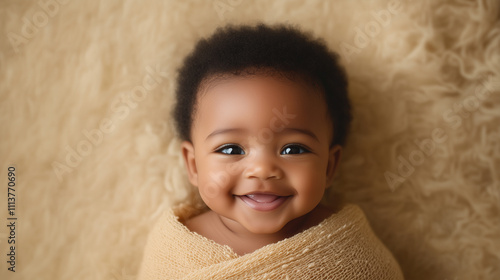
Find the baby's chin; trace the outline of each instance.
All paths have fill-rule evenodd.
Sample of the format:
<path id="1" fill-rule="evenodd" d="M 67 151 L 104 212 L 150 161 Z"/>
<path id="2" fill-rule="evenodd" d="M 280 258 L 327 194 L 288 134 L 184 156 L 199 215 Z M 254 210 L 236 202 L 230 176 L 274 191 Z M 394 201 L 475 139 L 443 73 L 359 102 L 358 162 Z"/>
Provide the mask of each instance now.
<path id="1" fill-rule="evenodd" d="M 281 231 L 286 224 L 281 224 L 273 223 L 275 224 L 267 223 L 245 223 L 241 225 L 249 232 L 255 234 L 264 235 L 268 235 L 275 234 Z"/>
<path id="2" fill-rule="evenodd" d="M 263 235 L 286 234 L 283 230 L 285 230 L 287 224 L 295 219 L 295 217 L 276 217 L 276 215 L 270 215 L 266 218 L 264 214 L 263 217 L 259 218 L 254 216 L 255 217 L 237 217 L 232 220 L 237 223 L 249 233 Z"/>

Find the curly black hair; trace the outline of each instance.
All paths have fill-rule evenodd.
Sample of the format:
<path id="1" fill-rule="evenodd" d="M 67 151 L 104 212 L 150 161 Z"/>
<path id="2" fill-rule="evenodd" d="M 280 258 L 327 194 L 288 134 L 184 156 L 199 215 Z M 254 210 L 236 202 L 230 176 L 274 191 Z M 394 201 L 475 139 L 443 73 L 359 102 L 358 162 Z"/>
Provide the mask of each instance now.
<path id="1" fill-rule="evenodd" d="M 245 71 L 249 69 L 270 69 L 282 74 L 297 74 L 318 86 L 322 89 L 333 126 L 334 136 L 333 144 L 344 145 L 348 132 L 351 120 L 350 105 L 347 92 L 347 80 L 345 72 L 338 62 L 338 55 L 328 49 L 324 42 L 291 26 L 283 25 L 270 26 L 262 24 L 254 26 L 239 26 L 229 25 L 219 29 L 210 37 L 199 41 L 192 52 L 187 56 L 178 72 L 176 95 L 176 104 L 173 111 L 173 115 L 179 135 L 182 140 L 191 140 L 190 134 L 196 102 L 198 92 L 202 83 L 208 78 L 219 75 L 245 75 Z"/>

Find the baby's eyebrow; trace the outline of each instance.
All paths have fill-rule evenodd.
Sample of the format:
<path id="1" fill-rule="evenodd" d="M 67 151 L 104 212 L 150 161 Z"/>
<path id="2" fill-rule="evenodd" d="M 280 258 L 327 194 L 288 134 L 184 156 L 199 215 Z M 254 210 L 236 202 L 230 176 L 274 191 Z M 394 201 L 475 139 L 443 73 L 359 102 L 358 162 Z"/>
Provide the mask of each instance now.
<path id="1" fill-rule="evenodd" d="M 282 130 L 281 133 L 285 132 L 298 133 L 304 134 L 309 136 L 317 141 L 319 141 L 318 137 L 311 131 L 307 129 L 295 128 L 291 127 L 287 127 Z"/>
<path id="2" fill-rule="evenodd" d="M 223 129 L 218 129 L 214 131 L 207 136 L 205 140 L 207 140 L 211 137 L 215 136 L 216 135 L 227 133 L 231 133 L 242 132 L 244 131 L 244 129 L 238 128 L 225 128 Z"/>
<path id="3" fill-rule="evenodd" d="M 318 137 L 311 131 L 307 129 L 288 127 L 286 127 L 281 131 L 277 133 L 299 133 L 304 134 L 311 137 L 312 138 L 317 141 L 319 141 Z M 215 130 L 208 135 L 205 140 L 208 140 L 209 138 L 219 134 L 244 132 L 245 130 L 241 128 L 222 128 L 224 129 L 219 129 Z"/>

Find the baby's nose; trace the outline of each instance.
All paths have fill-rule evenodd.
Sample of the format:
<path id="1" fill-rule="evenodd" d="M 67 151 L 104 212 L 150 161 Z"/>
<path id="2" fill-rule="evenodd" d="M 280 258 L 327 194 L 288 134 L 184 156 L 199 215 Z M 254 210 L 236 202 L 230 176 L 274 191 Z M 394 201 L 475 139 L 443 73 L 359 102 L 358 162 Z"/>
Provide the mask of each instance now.
<path id="1" fill-rule="evenodd" d="M 247 178 L 255 178 L 263 180 L 272 179 L 279 179 L 283 178 L 283 171 L 280 166 L 279 162 L 276 156 L 262 152 L 258 154 L 251 155 L 247 158 L 248 162 L 243 175 Z"/>

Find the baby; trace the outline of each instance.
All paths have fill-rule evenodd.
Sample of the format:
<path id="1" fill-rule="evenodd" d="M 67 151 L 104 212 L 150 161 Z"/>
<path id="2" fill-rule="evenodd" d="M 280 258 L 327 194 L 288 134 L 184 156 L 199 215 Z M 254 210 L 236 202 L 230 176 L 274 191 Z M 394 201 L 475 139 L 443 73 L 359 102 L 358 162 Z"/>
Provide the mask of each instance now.
<path id="1" fill-rule="evenodd" d="M 351 119 L 346 75 L 338 63 L 337 55 L 327 49 L 324 43 L 292 27 L 258 25 L 254 26 L 229 26 L 218 30 L 210 38 L 199 41 L 194 50 L 185 60 L 178 77 L 177 98 L 174 116 L 182 144 L 182 154 L 187 168 L 189 181 L 197 188 L 206 208 L 183 204 L 165 213 L 149 236 L 138 279 L 403 279 L 398 265 L 391 254 L 372 232 L 360 208 L 351 204 L 328 207 L 320 204 L 326 189 L 330 186 L 339 162 Z"/>

